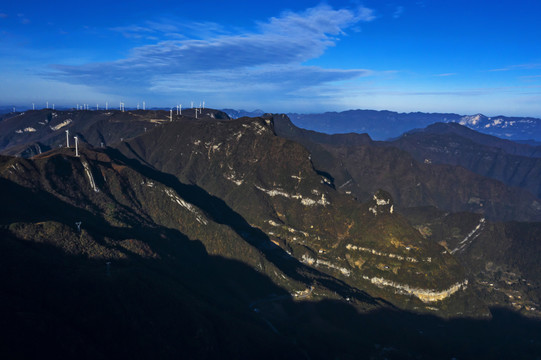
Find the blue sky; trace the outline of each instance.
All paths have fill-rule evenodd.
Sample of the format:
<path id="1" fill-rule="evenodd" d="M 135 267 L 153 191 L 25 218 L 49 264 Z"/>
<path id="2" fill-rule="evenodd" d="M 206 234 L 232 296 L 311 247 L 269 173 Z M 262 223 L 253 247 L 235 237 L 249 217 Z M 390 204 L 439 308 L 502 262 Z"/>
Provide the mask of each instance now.
<path id="1" fill-rule="evenodd" d="M 415 111 L 498 114 L 541 117 L 541 1 L 439 1 L 283 1 L 261 2 L 229 1 L 132 1 L 128 3 L 113 1 L 71 2 L 47 1 L 2 2 L 0 9 L 0 105 L 44 106 L 46 101 L 66 106 L 125 102 L 128 108 L 146 100 L 147 105 L 164 107 L 203 101 L 212 108 L 262 109 L 269 112 L 315 112 L 354 109 L 385 109 L 403 112 Z"/>

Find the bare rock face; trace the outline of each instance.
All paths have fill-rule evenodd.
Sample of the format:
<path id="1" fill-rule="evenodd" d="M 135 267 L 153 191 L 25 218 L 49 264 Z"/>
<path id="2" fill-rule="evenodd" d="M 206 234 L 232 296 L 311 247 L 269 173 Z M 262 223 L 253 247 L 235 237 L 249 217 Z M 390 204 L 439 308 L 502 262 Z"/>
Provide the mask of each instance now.
<path id="1" fill-rule="evenodd" d="M 394 204 L 391 195 L 386 191 L 379 189 L 374 195 L 372 201 L 369 202 L 370 206 L 369 210 L 376 216 L 379 214 L 393 214 L 394 210 Z"/>

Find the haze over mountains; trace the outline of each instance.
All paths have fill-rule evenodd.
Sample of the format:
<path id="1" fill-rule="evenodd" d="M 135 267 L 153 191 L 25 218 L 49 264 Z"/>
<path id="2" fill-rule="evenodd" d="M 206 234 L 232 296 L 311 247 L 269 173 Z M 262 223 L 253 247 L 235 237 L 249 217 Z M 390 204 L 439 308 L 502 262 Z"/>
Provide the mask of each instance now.
<path id="1" fill-rule="evenodd" d="M 541 185 L 539 148 L 482 134 L 456 122 L 440 123 L 406 133 L 391 141 L 374 141 L 369 135 L 355 133 L 331 135 L 300 128 L 288 115 L 270 114 L 232 119 L 225 112 L 211 109 L 190 109 L 170 117 L 169 111 L 56 111 L 45 109 L 4 116 L 0 122 L 1 221 L 3 270 L 11 275 L 2 280 L 6 326 L 13 330 L 1 345 L 6 353 L 38 354 L 27 345 L 36 341 L 49 353 L 59 352 L 65 357 L 85 351 L 90 358 L 128 355 L 174 357 L 188 354 L 193 358 L 238 358 L 269 357 L 314 358 L 371 356 L 375 358 L 494 357 L 503 355 L 531 358 L 541 351 L 541 275 L 538 265 L 541 254 Z M 66 144 L 66 132 L 79 138 L 79 158 Z M 506 119 L 531 132 L 539 124 Z M 52 345 L 59 338 L 68 338 L 60 347 Z M 429 116 L 420 116 L 419 123 L 428 122 Z M 400 123 L 399 115 L 387 128 Z"/>
<path id="2" fill-rule="evenodd" d="M 385 140 L 400 136 L 404 133 L 414 129 L 423 128 L 437 122 L 452 123 L 458 123 L 482 133 L 506 139 L 522 141 L 532 145 L 541 145 L 541 119 L 528 117 L 514 117 L 500 116 L 488 117 L 481 114 L 471 115 L 461 115 L 450 113 L 424 113 L 420 112 L 408 113 L 399 113 L 391 111 L 361 110 L 349 110 L 341 112 L 309 113 L 304 114 L 292 113 L 287 114 L 295 125 L 301 128 L 329 134 L 350 133 L 368 133 L 373 140 Z M 262 110 L 247 111 L 243 110 L 223 109 L 227 114 L 234 118 L 245 116 L 259 116 L 263 114 Z"/>

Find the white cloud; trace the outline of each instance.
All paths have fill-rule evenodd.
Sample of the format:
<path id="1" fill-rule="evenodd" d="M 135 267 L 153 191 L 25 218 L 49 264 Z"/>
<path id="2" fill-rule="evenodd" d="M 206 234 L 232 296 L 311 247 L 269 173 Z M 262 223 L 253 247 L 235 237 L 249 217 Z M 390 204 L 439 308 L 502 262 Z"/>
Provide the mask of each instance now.
<path id="1" fill-rule="evenodd" d="M 207 24 L 210 31 L 204 39 L 171 39 L 184 36 L 179 27 L 168 23 L 146 22 L 142 25 L 118 27 L 113 29 L 127 36 L 138 37 L 159 34 L 170 38 L 153 44 L 134 48 L 126 58 L 111 62 L 91 63 L 78 66 L 54 65 L 51 77 L 72 83 L 89 85 L 104 90 L 128 90 L 138 86 L 142 91 L 151 90 L 163 93 L 183 89 L 215 92 L 219 88 L 228 87 L 231 92 L 243 89 L 265 88 L 283 92 L 294 91 L 304 87 L 370 75 L 369 71 L 362 69 L 342 70 L 303 66 L 304 62 L 319 57 L 330 47 L 335 46 L 348 28 L 375 19 L 372 10 L 362 7 L 355 9 L 333 9 L 325 4 L 299 13 L 285 12 L 279 16 L 257 24 L 257 31 L 231 35 L 218 25 Z"/>

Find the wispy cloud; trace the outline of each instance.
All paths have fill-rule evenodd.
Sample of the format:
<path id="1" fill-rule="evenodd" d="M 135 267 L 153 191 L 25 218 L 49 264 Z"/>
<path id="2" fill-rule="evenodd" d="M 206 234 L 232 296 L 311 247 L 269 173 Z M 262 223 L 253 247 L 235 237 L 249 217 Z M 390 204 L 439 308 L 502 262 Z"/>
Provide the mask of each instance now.
<path id="1" fill-rule="evenodd" d="M 505 71 L 520 70 L 524 70 L 541 69 L 541 63 L 531 63 L 527 64 L 523 64 L 511 65 L 503 68 L 491 69 L 488 71 L 497 72 Z"/>
<path id="2" fill-rule="evenodd" d="M 397 6 L 393 14 L 393 18 L 397 19 L 397 18 L 401 17 L 405 10 L 403 6 Z"/>
<path id="3" fill-rule="evenodd" d="M 370 75 L 370 71 L 362 69 L 343 70 L 304 66 L 304 62 L 322 55 L 329 47 L 334 46 L 347 29 L 362 22 L 372 21 L 374 17 L 372 10 L 362 7 L 355 9 L 336 9 L 323 5 L 299 13 L 287 12 L 257 24 L 257 31 L 238 34 L 223 34 L 201 39 L 168 39 L 149 45 L 134 48 L 128 57 L 117 61 L 85 64 L 81 66 L 55 65 L 53 77 L 72 83 L 88 85 L 109 90 L 136 86 L 144 90 L 148 89 L 165 93 L 180 90 L 212 91 L 226 87 L 232 92 L 242 89 L 268 87 L 292 92 L 300 87 Z M 112 29 L 128 36 L 145 36 L 159 33 L 183 36 L 179 27 L 169 24 L 147 22 L 142 25 L 119 27 Z M 224 32 L 217 25 L 212 32 Z"/>
<path id="4" fill-rule="evenodd" d="M 456 73 L 443 73 L 439 74 L 435 74 L 434 76 L 441 77 L 445 77 L 454 76 L 458 74 Z"/>
<path id="5" fill-rule="evenodd" d="M 30 24 L 31 21 L 26 17 L 25 16 L 24 14 L 20 13 L 16 15 L 18 16 L 16 17 L 18 17 L 21 24 L 25 25 Z"/>
<path id="6" fill-rule="evenodd" d="M 541 80 L 541 75 L 532 75 L 528 76 L 524 76 L 518 77 L 522 80 L 526 81 L 530 81 Z"/>

